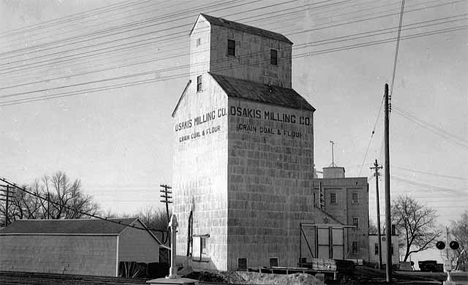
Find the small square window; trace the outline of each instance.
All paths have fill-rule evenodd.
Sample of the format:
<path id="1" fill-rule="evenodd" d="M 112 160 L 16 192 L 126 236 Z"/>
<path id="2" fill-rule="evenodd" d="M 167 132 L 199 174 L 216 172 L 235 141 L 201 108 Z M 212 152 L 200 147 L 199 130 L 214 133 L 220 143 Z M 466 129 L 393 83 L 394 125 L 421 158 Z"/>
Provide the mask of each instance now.
<path id="1" fill-rule="evenodd" d="M 375 255 L 378 255 L 379 250 L 378 245 L 378 243 L 375 243 L 375 247 L 374 245 L 375 250 L 374 251 Z"/>
<path id="2" fill-rule="evenodd" d="M 358 204 L 359 202 L 359 197 L 357 192 L 353 192 L 352 195 L 352 204 Z"/>
<path id="3" fill-rule="evenodd" d="M 336 193 L 330 193 L 330 203 L 333 204 L 337 204 L 337 198 Z"/>
<path id="4" fill-rule="evenodd" d="M 354 225 L 357 229 L 359 226 L 359 218 L 357 217 L 353 217 L 353 227 Z"/>
<path id="5" fill-rule="evenodd" d="M 278 267 L 279 265 L 279 261 L 277 257 L 273 258 L 270 258 L 270 267 Z"/>
<path id="6" fill-rule="evenodd" d="M 357 253 L 358 251 L 358 243 L 357 241 L 353 241 L 352 244 L 352 253 Z"/>
<path id="7" fill-rule="evenodd" d="M 248 265 L 247 262 L 247 258 L 238 258 L 238 269 L 239 271 L 244 270 L 244 271 L 247 270 Z"/>
<path id="8" fill-rule="evenodd" d="M 200 46 L 201 44 L 201 38 L 198 38 L 196 41 L 196 47 Z"/>
<path id="9" fill-rule="evenodd" d="M 270 63 L 273 65 L 278 65 L 278 63 L 277 50 L 273 49 L 271 49 L 270 58 Z"/>
<path id="10" fill-rule="evenodd" d="M 201 92 L 202 90 L 202 76 L 200 75 L 201 76 L 197 76 L 197 92 Z"/>
<path id="11" fill-rule="evenodd" d="M 227 53 L 229 56 L 235 56 L 235 41 L 233 40 L 229 40 L 228 38 L 228 42 Z"/>

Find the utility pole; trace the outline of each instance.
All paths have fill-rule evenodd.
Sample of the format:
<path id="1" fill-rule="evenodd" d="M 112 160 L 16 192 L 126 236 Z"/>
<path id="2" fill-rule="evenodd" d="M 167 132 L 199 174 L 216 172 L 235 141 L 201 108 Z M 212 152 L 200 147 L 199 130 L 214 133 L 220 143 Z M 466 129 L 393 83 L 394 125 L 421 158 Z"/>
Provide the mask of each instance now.
<path id="1" fill-rule="evenodd" d="M 5 201 L 5 227 L 9 226 L 8 225 L 9 219 L 9 208 L 10 190 L 10 186 L 8 185 L 1 185 L 7 189 L 1 189 L 0 191 L 4 193 L 5 194 L 0 195 L 0 199 L 1 201 Z"/>
<path id="2" fill-rule="evenodd" d="M 173 202 L 169 199 L 172 199 L 172 196 L 169 195 L 172 194 L 172 191 L 170 191 L 171 187 L 167 185 L 161 185 L 159 186 L 163 188 L 159 191 L 163 194 L 159 196 L 163 198 L 164 199 L 159 202 L 162 202 L 166 204 L 166 209 L 167 219 L 168 223 L 170 221 L 169 210 L 169 204 Z"/>
<path id="3" fill-rule="evenodd" d="M 50 198 L 49 191 L 47 191 L 47 219 L 50 219 Z"/>
<path id="4" fill-rule="evenodd" d="M 392 279 L 392 265 L 391 242 L 391 213 L 390 190 L 390 169 L 389 134 L 389 114 L 390 110 L 389 97 L 389 88 L 388 84 L 385 84 L 385 111 L 384 128 L 385 150 L 385 194 L 386 228 L 386 248 L 387 252 L 386 257 L 386 282 L 390 283 Z"/>
<path id="5" fill-rule="evenodd" d="M 374 175 L 376 178 L 376 192 L 377 212 L 377 220 L 378 240 L 378 245 L 379 265 L 379 269 L 382 269 L 382 258 L 381 241 L 381 237 L 380 216 L 380 211 L 379 192 L 378 179 L 380 175 L 379 170 L 383 168 L 383 167 L 378 165 L 377 159 L 376 158 L 374 165 L 374 167 L 370 167 L 370 169 L 374 169 L 375 171 Z"/>

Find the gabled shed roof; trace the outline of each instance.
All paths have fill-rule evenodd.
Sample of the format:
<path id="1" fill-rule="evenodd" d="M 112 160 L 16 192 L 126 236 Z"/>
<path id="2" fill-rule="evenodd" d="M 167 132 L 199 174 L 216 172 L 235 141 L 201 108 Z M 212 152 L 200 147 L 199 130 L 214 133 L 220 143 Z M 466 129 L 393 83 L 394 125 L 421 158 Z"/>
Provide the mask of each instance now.
<path id="1" fill-rule="evenodd" d="M 210 16 L 202 13 L 198 17 L 203 16 L 210 24 L 224 27 L 236 30 L 269 38 L 288 43 L 293 44 L 288 38 L 281 34 L 274 32 L 247 25 L 217 17 Z M 196 25 L 195 24 L 191 31 L 190 35 Z M 198 22 L 198 18 L 196 22 Z"/>
<path id="2" fill-rule="evenodd" d="M 259 83 L 246 80 L 209 73 L 226 93 L 228 97 L 247 100 L 279 106 L 293 109 L 315 111 L 315 108 L 311 105 L 299 94 L 295 90 L 278 86 Z"/>
<path id="3" fill-rule="evenodd" d="M 55 220 L 18 220 L 14 222 L 9 226 L 0 231 L 0 235 L 17 234 L 70 234 L 81 235 L 79 234 L 88 235 L 118 235 L 124 231 L 128 226 L 139 220 L 136 218 L 127 218 L 123 219 L 109 219 L 111 222 L 105 220 L 95 219 L 77 219 Z M 140 227 L 140 225 L 134 225 Z"/>

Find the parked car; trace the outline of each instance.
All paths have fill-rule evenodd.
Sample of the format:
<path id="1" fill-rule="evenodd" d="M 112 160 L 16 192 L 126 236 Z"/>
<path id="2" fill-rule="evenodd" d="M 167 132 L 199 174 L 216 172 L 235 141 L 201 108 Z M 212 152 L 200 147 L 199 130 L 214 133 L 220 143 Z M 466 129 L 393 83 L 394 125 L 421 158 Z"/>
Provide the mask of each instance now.
<path id="1" fill-rule="evenodd" d="M 427 272 L 443 272 L 443 264 L 438 264 L 437 261 L 433 260 L 426 260 L 424 261 L 420 261 L 418 262 L 420 270 L 420 271 Z"/>

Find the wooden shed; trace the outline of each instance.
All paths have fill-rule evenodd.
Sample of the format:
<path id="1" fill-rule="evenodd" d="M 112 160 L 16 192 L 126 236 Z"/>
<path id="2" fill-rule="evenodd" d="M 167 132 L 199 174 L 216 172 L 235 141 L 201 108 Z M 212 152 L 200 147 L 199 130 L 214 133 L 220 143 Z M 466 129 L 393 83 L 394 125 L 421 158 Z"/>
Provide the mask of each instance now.
<path id="1" fill-rule="evenodd" d="M 118 276 L 120 262 L 141 262 L 146 263 L 159 262 L 159 251 L 161 243 L 147 228 L 139 219 L 135 218 L 102 220 L 92 219 L 66 220 L 19 220 L 0 231 L 0 271 L 16 271 L 88 275 L 109 276 Z"/>

